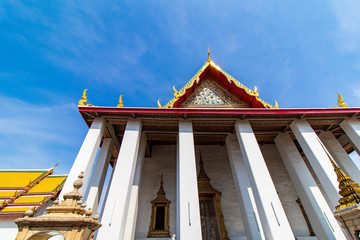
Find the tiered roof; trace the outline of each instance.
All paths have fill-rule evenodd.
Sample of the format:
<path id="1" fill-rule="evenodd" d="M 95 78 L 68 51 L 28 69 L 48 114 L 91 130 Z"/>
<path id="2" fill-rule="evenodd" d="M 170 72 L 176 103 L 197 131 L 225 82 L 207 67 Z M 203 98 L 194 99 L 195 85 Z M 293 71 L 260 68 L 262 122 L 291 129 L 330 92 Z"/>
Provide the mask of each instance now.
<path id="1" fill-rule="evenodd" d="M 66 179 L 65 175 L 53 175 L 54 166 L 53 168 L 45 170 L 0 170 L 0 179 L 2 179 L 0 186 L 0 216 L 24 216 L 27 210 L 31 209 L 36 212 L 50 200 L 55 197 L 62 188 Z"/>

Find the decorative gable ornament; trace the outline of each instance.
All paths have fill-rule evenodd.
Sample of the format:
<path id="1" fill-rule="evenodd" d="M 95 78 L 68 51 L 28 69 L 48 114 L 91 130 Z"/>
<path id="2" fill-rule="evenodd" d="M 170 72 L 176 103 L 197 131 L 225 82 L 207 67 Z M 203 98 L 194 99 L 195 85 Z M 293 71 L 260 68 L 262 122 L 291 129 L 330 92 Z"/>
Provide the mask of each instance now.
<path id="1" fill-rule="evenodd" d="M 185 86 L 178 91 L 174 88 L 174 98 L 162 107 L 158 99 L 158 107 L 161 108 L 198 107 L 198 108 L 207 107 L 218 107 L 241 108 L 278 108 L 278 105 L 276 101 L 274 106 L 259 98 L 256 86 L 253 91 L 242 84 L 215 64 L 209 57 L 208 60 Z"/>
<path id="2" fill-rule="evenodd" d="M 216 104 L 216 107 L 241 107 L 246 108 L 251 107 L 246 103 L 241 101 L 237 98 L 230 94 L 220 86 L 209 79 L 205 79 L 198 88 L 190 97 L 190 98 L 180 105 L 182 107 L 212 107 Z"/>

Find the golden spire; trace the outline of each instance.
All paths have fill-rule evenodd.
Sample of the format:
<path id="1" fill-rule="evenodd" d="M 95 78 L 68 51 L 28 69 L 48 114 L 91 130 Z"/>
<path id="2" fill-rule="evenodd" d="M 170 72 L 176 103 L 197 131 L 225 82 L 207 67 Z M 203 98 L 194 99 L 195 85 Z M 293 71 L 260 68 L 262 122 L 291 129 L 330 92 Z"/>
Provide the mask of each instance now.
<path id="1" fill-rule="evenodd" d="M 163 173 L 161 173 L 161 177 L 159 190 L 158 190 L 157 194 L 160 195 L 165 195 L 165 193 L 163 187 Z"/>
<path id="2" fill-rule="evenodd" d="M 123 107 L 123 103 L 122 99 L 123 95 L 120 95 L 119 100 L 119 105 L 118 103 L 117 107 Z"/>
<path id="3" fill-rule="evenodd" d="M 210 62 L 211 61 L 210 56 L 210 51 L 208 46 L 208 60 L 206 61 Z"/>
<path id="4" fill-rule="evenodd" d="M 168 201 L 166 197 L 166 194 L 163 187 L 163 173 L 161 173 L 160 185 L 157 193 L 157 197 L 151 202 L 162 201 Z"/>
<path id="5" fill-rule="evenodd" d="M 360 204 L 360 189 L 359 184 L 352 180 L 349 176 L 345 174 L 341 168 L 339 167 L 323 145 L 321 141 L 318 139 L 333 167 L 337 177 L 337 181 L 339 182 L 339 189 L 340 189 L 339 193 L 342 197 L 339 201 L 340 205 L 336 206 L 336 210 L 340 210 L 354 205 Z"/>
<path id="6" fill-rule="evenodd" d="M 336 93 L 338 94 L 338 102 L 337 103 L 339 107 L 348 108 L 348 106 L 344 101 L 342 95 L 340 93 Z"/>

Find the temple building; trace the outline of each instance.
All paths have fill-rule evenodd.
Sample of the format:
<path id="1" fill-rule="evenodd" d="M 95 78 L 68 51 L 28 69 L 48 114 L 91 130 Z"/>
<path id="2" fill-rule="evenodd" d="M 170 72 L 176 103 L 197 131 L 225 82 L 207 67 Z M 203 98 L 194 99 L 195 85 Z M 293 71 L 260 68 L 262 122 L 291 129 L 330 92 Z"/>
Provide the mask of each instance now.
<path id="1" fill-rule="evenodd" d="M 244 86 L 214 63 L 209 56 L 204 65 L 180 90 L 173 89 L 174 99 L 162 106 L 158 100 L 158 108 L 136 108 L 124 107 L 121 96 L 117 107 L 101 107 L 88 104 L 85 90 L 79 104 L 79 110 L 89 129 L 60 194 L 59 201 L 49 210 L 53 212 L 56 207 L 64 207 L 69 198 L 68 192 L 73 197 L 72 206 L 83 196 L 87 208 L 91 208 L 88 216 L 98 213 L 100 217 L 93 218 L 93 224 L 98 218 L 102 225 L 95 233 L 94 239 L 109 240 L 138 239 L 225 240 L 266 239 L 270 240 L 291 239 L 305 240 L 316 239 L 323 240 L 359 239 L 359 234 L 360 170 L 349 156 L 350 151 L 360 152 L 360 108 L 347 107 L 340 94 L 338 107 L 307 109 L 291 109 L 279 108 L 278 103 L 271 105 L 260 98 L 256 88 L 252 90 Z M 86 187 L 80 188 L 77 182 L 79 177 Z M 111 172 L 109 183 L 105 181 L 107 172 Z M 28 217 L 16 221 L 24 221 L 31 225 Z M 345 215 L 353 210 L 355 214 Z M 61 203 L 64 195 L 65 202 Z"/>

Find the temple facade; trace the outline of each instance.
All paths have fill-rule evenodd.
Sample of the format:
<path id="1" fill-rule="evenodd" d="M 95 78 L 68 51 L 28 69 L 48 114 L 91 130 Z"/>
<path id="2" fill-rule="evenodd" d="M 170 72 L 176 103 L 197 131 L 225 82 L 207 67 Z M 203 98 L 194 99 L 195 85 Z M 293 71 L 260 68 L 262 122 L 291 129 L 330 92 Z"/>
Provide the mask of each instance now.
<path id="1" fill-rule="evenodd" d="M 352 151 L 360 152 L 360 108 L 348 108 L 340 97 L 339 107 L 311 109 L 280 109 L 276 101 L 274 106 L 260 99 L 257 89 L 251 90 L 240 83 L 214 63 L 209 57 L 203 66 L 180 91 L 174 88 L 174 98 L 163 107 L 158 100 L 158 108 L 124 108 L 121 96 L 118 107 L 97 107 L 87 103 L 86 90 L 79 104 L 79 110 L 89 129 L 60 194 L 60 200 L 65 193 L 71 192 L 79 173 L 83 172 L 82 180 L 86 186 L 78 190 L 94 214 L 98 211 L 102 225 L 93 237 L 100 240 L 139 239 L 224 240 L 267 239 L 271 240 L 290 239 L 306 240 L 315 239 L 359 239 L 359 233 L 350 226 L 342 224 L 333 215 L 359 207 L 359 194 L 360 171 L 348 154 Z M 105 183 L 106 172 L 111 172 L 110 181 Z"/>

